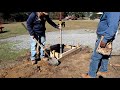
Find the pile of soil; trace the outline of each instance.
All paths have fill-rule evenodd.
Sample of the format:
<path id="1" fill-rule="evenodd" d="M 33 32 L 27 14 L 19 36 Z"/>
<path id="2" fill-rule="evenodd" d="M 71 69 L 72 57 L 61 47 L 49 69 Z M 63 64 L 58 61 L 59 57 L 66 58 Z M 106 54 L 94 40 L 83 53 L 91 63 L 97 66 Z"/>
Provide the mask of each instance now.
<path id="1" fill-rule="evenodd" d="M 22 57 L 15 61 L 9 63 L 5 63 L 0 66 L 0 78 L 81 78 L 81 74 L 87 72 L 89 68 L 90 58 L 91 58 L 92 50 L 91 48 L 85 46 L 84 48 L 83 45 L 80 49 L 68 55 L 62 59 L 61 59 L 60 63 L 61 61 L 60 65 L 56 66 L 53 66 L 49 65 L 47 61 L 44 61 L 42 60 L 37 63 L 38 64 L 32 65 L 30 60 L 29 57 L 30 56 L 29 52 L 27 53 L 25 57 Z M 113 56 L 110 61 L 110 64 L 108 65 L 108 69 L 110 73 L 107 77 L 108 78 L 120 78 L 120 56 Z"/>

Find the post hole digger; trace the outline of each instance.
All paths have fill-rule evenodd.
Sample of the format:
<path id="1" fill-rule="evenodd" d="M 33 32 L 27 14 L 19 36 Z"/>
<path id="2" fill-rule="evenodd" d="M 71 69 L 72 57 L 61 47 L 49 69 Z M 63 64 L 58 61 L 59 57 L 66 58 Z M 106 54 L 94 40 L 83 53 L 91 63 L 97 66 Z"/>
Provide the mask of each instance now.
<path id="1" fill-rule="evenodd" d="M 59 63 L 58 59 L 54 58 L 55 57 L 50 57 L 50 56 L 46 50 L 47 49 L 43 46 L 45 45 L 42 45 L 42 44 L 38 42 L 36 38 L 34 38 L 34 39 L 38 46 L 43 48 L 44 52 L 48 57 L 48 60 L 47 60 L 50 66 L 51 65 L 55 66 L 59 65 L 60 61 Z M 27 31 L 26 23 L 25 25 L 25 23 L 21 23 L 24 27 Z"/>

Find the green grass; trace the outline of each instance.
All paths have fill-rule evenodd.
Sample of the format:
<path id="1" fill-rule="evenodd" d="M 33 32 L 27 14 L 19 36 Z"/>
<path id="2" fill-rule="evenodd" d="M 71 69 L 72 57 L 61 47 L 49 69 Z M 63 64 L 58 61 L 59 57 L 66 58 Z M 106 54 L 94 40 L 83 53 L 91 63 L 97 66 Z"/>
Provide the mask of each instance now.
<path id="1" fill-rule="evenodd" d="M 3 29 L 4 33 L 0 33 L 0 39 L 2 39 L 16 36 L 26 34 L 28 33 L 26 29 L 25 31 L 25 28 L 20 24 L 22 23 L 13 23 L 11 24 L 6 24 L 2 25 L 6 28 Z"/>
<path id="2" fill-rule="evenodd" d="M 65 28 L 62 28 L 62 30 L 72 30 L 75 29 L 73 30 L 80 29 L 87 29 L 96 30 L 98 23 L 97 21 L 91 20 L 67 20 L 66 22 L 65 20 L 65 25 L 66 23 Z M 45 31 L 52 31 L 57 30 L 51 26 L 47 23 L 46 22 L 46 26 L 47 30 Z M 54 21 L 57 25 L 59 21 L 58 20 L 54 20 Z"/>
<path id="3" fill-rule="evenodd" d="M 6 32 L 2 33 L 0 33 L 0 39 L 2 39 L 16 36 L 21 35 L 28 34 L 28 31 L 23 27 L 21 23 L 23 22 L 17 22 L 19 23 L 5 24 L 2 26 L 6 27 L 2 30 Z M 64 28 L 62 28 L 62 30 L 66 30 L 81 29 L 91 29 L 96 30 L 98 23 L 98 22 L 91 20 L 67 20 L 69 21 L 65 21 L 66 25 L 66 27 Z M 51 26 L 50 24 L 46 23 L 46 31 L 48 32 L 52 31 L 56 31 L 57 29 Z M 57 25 L 59 21 L 57 20 L 53 20 Z"/>
<path id="4" fill-rule="evenodd" d="M 13 59 L 13 61 L 17 59 L 17 58 L 25 55 L 25 53 L 29 50 L 12 50 L 11 47 L 15 44 L 13 43 L 4 42 L 0 43 L 0 61 L 4 61 L 2 62 L 7 61 L 12 61 Z"/>

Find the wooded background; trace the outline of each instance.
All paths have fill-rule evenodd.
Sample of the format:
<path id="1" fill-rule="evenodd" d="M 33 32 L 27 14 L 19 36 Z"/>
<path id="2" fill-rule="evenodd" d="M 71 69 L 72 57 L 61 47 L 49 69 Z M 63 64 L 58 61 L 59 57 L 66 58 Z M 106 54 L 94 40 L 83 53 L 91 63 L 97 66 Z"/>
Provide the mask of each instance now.
<path id="1" fill-rule="evenodd" d="M 10 12 L 12 13 L 8 12 L 0 12 L 0 22 L 5 23 L 18 22 L 22 22 L 27 20 L 28 16 L 31 12 Z M 84 19 L 84 17 L 89 17 L 87 18 L 93 19 L 97 18 L 96 15 L 97 12 L 62 12 L 62 19 L 63 19 L 68 16 L 74 16 L 75 18 Z M 60 16 L 60 12 L 49 12 L 50 18 L 56 20 L 58 20 Z"/>

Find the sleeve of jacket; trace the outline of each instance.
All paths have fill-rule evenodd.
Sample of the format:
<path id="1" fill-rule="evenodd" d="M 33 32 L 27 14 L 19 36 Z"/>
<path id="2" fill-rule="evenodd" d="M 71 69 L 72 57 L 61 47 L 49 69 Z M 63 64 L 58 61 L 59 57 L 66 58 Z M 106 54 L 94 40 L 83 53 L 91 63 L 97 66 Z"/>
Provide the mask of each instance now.
<path id="1" fill-rule="evenodd" d="M 104 37 L 103 42 L 107 43 L 107 41 L 111 39 L 115 36 L 118 29 L 119 22 L 120 14 L 119 13 L 111 12 L 113 13 L 109 13 L 107 17 L 107 23 L 108 27 L 105 32 L 104 35 Z"/>
<path id="2" fill-rule="evenodd" d="M 31 36 L 34 35 L 33 27 L 33 23 L 35 16 L 33 13 L 31 13 L 28 18 L 26 23 L 27 25 L 27 29 L 29 32 L 29 33 Z"/>
<path id="3" fill-rule="evenodd" d="M 48 23 L 54 27 L 58 29 L 59 26 L 54 23 L 50 18 L 49 15 L 47 15 L 45 16 Z"/>

